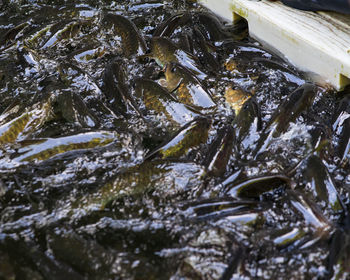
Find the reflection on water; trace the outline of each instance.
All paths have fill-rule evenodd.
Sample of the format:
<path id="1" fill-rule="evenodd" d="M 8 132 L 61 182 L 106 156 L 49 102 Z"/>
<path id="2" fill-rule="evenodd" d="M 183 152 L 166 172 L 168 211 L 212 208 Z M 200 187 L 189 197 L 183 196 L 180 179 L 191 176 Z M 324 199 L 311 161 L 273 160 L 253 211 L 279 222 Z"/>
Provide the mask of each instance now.
<path id="1" fill-rule="evenodd" d="M 349 213 L 350 101 L 348 92 L 337 93 L 306 81 L 302 74 L 247 36 L 247 25 L 243 20 L 234 25 L 223 22 L 192 0 L 58 1 L 2 1 L 0 7 L 0 279 L 300 279 L 349 278 Z"/>

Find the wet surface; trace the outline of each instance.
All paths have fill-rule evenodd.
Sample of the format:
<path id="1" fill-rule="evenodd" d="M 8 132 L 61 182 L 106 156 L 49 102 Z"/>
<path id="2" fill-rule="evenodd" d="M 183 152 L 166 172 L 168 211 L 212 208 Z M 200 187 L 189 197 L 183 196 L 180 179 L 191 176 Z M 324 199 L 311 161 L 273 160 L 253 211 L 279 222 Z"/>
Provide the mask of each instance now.
<path id="1" fill-rule="evenodd" d="M 234 26 L 224 23 L 192 1 L 0 1 L 0 279 L 306 279 L 349 278 L 350 219 L 348 215 L 350 179 L 350 97 L 346 92 L 338 93 L 306 81 L 301 73 L 248 37 L 246 23 L 240 22 Z"/>

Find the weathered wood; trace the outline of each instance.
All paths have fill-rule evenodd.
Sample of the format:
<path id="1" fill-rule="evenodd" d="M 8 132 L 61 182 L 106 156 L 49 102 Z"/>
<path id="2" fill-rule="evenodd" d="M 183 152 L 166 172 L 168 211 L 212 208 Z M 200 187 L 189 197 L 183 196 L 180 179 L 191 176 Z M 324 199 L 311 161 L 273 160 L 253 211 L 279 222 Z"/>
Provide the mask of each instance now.
<path id="1" fill-rule="evenodd" d="M 318 75 L 311 75 L 314 79 L 321 77 L 339 90 L 350 83 L 350 17 L 348 16 L 329 12 L 309 12 L 293 9 L 282 4 L 278 1 L 270 1 L 264 0 L 260 1 L 244 0 L 201 0 L 201 2 L 215 13 L 229 21 L 234 21 L 240 17 L 246 18 L 248 22 L 250 35 L 265 45 L 282 54 L 293 64 L 302 70 Z"/>

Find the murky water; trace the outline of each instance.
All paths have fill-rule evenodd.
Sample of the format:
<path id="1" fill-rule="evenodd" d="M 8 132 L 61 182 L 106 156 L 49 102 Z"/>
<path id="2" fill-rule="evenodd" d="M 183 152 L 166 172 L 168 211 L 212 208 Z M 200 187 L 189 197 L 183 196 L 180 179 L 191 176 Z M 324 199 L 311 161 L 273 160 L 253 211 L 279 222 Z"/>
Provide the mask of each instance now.
<path id="1" fill-rule="evenodd" d="M 34 1 L 3 1 L 0 8 L 0 279 L 322 279 L 326 278 L 345 279 L 349 276 L 350 227 L 348 214 L 350 179 L 349 156 L 350 138 L 350 98 L 346 92 L 336 93 L 329 89 L 307 82 L 301 73 L 248 37 L 246 24 L 242 21 L 234 26 L 221 22 L 194 1 Z"/>

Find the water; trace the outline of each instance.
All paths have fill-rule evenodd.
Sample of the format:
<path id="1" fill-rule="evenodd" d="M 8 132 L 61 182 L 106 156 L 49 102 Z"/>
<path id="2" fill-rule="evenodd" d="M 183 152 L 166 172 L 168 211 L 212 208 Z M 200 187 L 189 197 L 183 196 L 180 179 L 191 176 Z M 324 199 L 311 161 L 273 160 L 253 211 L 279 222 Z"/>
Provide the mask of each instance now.
<path id="1" fill-rule="evenodd" d="M 244 21 L 235 26 L 222 23 L 209 14 L 194 1 L 0 1 L 0 279 L 149 279 L 321 279 L 333 276 L 339 279 L 347 279 L 349 263 L 349 136 L 350 104 L 347 92 L 337 93 L 325 87 L 310 85 L 310 91 L 302 74 L 247 36 L 247 27 Z M 153 34 L 162 34 L 182 47 L 182 65 L 200 68 L 200 72 L 182 76 L 174 91 L 167 91 L 163 65 L 159 66 L 150 51 Z M 111 15 L 121 15 L 136 24 L 123 29 Z M 214 106 L 199 106 L 203 94 L 212 98 Z M 160 91 L 150 82 L 146 85 L 143 78 L 160 83 L 164 88 Z M 196 96 L 196 104 L 191 104 L 190 91 Z"/>

